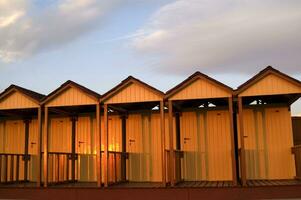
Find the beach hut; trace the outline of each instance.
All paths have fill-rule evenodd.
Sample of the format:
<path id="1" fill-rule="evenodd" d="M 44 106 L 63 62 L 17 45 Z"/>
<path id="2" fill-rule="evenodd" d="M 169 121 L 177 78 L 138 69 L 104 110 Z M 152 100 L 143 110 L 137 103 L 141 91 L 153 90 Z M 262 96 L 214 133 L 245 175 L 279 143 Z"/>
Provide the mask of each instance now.
<path id="1" fill-rule="evenodd" d="M 99 103 L 100 95 L 95 92 L 69 80 L 48 95 L 42 102 L 45 111 L 44 120 L 43 145 L 43 168 L 44 186 L 47 187 L 48 183 L 52 184 L 63 183 L 76 183 L 88 182 L 97 183 L 97 186 L 101 186 L 101 176 L 100 123 L 100 105 Z"/>
<path id="2" fill-rule="evenodd" d="M 0 94 L 0 183 L 18 183 L 22 182 L 29 183 L 36 182 L 38 187 L 40 185 L 40 156 L 39 156 L 42 125 L 42 110 L 40 104 L 40 102 L 44 95 L 35 92 L 15 85 L 10 85 L 5 91 Z"/>
<path id="3" fill-rule="evenodd" d="M 299 149 L 293 149 L 293 138 L 290 105 L 300 97 L 301 93 L 301 82 L 269 66 L 240 86 L 238 88 L 235 93 L 237 97 L 238 111 L 238 124 L 240 156 L 240 175 L 243 185 L 251 185 L 256 180 L 275 180 L 294 179 L 296 175 L 296 171 L 293 152 Z"/>
<path id="4" fill-rule="evenodd" d="M 199 72 L 196 72 L 181 83 L 170 90 L 166 92 L 165 99 L 168 101 L 170 149 L 170 169 L 171 185 L 180 184 L 190 184 L 186 182 L 193 182 L 199 186 L 206 186 L 210 185 L 215 186 L 223 185 L 224 186 L 236 184 L 236 175 L 235 152 L 234 136 L 232 116 L 233 115 L 232 100 L 232 89 L 208 76 Z"/>
<path id="5" fill-rule="evenodd" d="M 144 186 L 154 186 L 155 184 L 166 185 L 165 166 L 165 153 L 164 146 L 165 142 L 164 125 L 164 93 L 141 81 L 131 76 L 103 95 L 101 101 L 104 107 L 104 127 L 103 131 L 104 137 L 104 166 L 106 174 L 104 175 L 105 179 L 105 187 L 111 183 L 124 182 L 134 184 L 139 187 Z"/>

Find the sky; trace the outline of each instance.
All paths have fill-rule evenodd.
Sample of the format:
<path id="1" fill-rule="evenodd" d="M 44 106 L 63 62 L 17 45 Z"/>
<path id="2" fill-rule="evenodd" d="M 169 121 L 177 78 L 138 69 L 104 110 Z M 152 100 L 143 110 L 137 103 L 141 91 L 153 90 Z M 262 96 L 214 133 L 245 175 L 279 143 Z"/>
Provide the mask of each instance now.
<path id="1" fill-rule="evenodd" d="M 13 83 L 47 95 L 67 80 L 73 80 L 101 94 L 106 92 L 128 76 L 132 75 L 148 83 L 164 92 L 182 81 L 196 71 L 200 71 L 228 85 L 234 89 L 261 70 L 269 65 L 301 81 L 301 0 L 226 0 L 222 1 L 214 0 L 66 0 L 0 0 L 0 92 Z M 292 105 L 292 115 L 301 115 L 301 99 Z"/>

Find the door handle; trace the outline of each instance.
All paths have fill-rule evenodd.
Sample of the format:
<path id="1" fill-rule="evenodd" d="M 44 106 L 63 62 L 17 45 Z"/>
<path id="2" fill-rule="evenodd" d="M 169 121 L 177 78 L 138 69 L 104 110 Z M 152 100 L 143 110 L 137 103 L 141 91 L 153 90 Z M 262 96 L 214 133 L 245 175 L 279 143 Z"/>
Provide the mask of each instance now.
<path id="1" fill-rule="evenodd" d="M 132 145 L 130 144 L 136 141 L 133 139 L 129 139 L 129 145 Z"/>
<path id="2" fill-rule="evenodd" d="M 186 144 L 186 141 L 190 140 L 190 138 L 186 138 L 185 136 L 184 140 L 184 144 Z"/>
<path id="3" fill-rule="evenodd" d="M 78 141 L 78 145 L 80 148 L 81 144 L 84 144 L 86 142 Z"/>

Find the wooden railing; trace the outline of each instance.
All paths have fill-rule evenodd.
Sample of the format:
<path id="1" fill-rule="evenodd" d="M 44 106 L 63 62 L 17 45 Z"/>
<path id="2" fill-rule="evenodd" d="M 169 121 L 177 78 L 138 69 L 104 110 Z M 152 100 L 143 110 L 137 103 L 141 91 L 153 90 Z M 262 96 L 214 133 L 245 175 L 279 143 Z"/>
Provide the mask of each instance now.
<path id="1" fill-rule="evenodd" d="M 172 178 L 174 179 L 175 183 L 181 182 L 183 180 L 182 178 L 181 169 L 182 165 L 182 161 L 184 154 L 184 152 L 180 150 L 175 150 L 173 151 L 174 155 L 173 163 L 174 171 L 173 177 L 171 177 L 170 176 L 169 170 L 170 166 L 170 150 L 167 150 L 166 148 L 165 152 L 166 160 L 166 165 L 168 181 L 171 181 Z"/>
<path id="2" fill-rule="evenodd" d="M 21 154 L 1 153 L 0 154 L 0 183 L 12 183 L 22 181 L 28 181 L 28 162 L 30 159 L 30 155 Z"/>
<path id="3" fill-rule="evenodd" d="M 72 161 L 77 162 L 78 158 L 78 154 L 67 153 L 61 152 L 48 152 L 48 182 L 54 184 L 59 183 L 72 182 L 76 181 L 75 172 L 75 167 L 76 163 L 72 168 Z"/>
<path id="4" fill-rule="evenodd" d="M 166 167 L 166 173 L 165 171 L 166 175 L 166 179 L 168 183 L 169 182 L 171 181 L 170 172 L 169 174 L 170 168 L 170 151 L 167 149 L 165 149 L 165 153 Z"/>
<path id="5" fill-rule="evenodd" d="M 126 161 L 129 157 L 129 153 L 125 152 L 113 151 L 108 151 L 108 179 L 110 183 L 115 183 L 122 182 L 126 181 L 127 177 L 126 176 Z M 103 150 L 101 153 L 104 154 Z"/>
<path id="6" fill-rule="evenodd" d="M 181 162 L 182 164 L 181 160 L 182 160 L 184 156 L 184 152 L 180 150 L 174 150 L 174 154 L 175 170 L 175 183 L 181 182 L 182 181 L 181 166 Z"/>
<path id="7" fill-rule="evenodd" d="M 296 178 L 300 180 L 301 180 L 301 145 L 296 145 L 298 146 L 294 146 L 292 149 L 292 153 L 293 153 L 295 158 Z"/>

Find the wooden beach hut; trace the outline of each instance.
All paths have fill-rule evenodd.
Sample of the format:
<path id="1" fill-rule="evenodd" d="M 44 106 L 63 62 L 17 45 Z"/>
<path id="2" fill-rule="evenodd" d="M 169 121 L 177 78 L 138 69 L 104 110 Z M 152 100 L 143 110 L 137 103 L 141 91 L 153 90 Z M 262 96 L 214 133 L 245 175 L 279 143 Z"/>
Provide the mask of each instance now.
<path id="1" fill-rule="evenodd" d="M 111 183 L 124 182 L 131 185 L 140 187 L 144 186 L 165 185 L 166 181 L 165 172 L 165 157 L 164 146 L 165 142 L 164 115 L 164 93 L 141 81 L 131 76 L 103 95 L 101 101 L 104 107 L 104 114 L 103 118 L 104 124 L 103 132 L 104 136 L 104 167 L 105 187 Z"/>
<path id="2" fill-rule="evenodd" d="M 43 179 L 45 188 L 48 184 L 67 183 L 88 183 L 92 182 L 94 186 L 101 186 L 100 135 L 100 105 L 99 103 L 100 95 L 95 92 L 69 80 L 47 96 L 42 102 L 45 110 L 44 120 L 43 145 Z"/>
<path id="3" fill-rule="evenodd" d="M 238 111 L 238 130 L 240 154 L 240 175 L 243 185 L 251 185 L 256 180 L 277 180 L 294 179 L 296 176 L 296 171 L 294 157 L 294 153 L 301 153 L 300 148 L 296 149 L 293 148 L 293 139 L 291 118 L 290 105 L 300 97 L 301 93 L 301 82 L 269 66 L 240 86 L 238 88 L 235 93 L 237 97 Z M 300 155 L 296 161 L 301 162 Z"/>
<path id="4" fill-rule="evenodd" d="M 36 92 L 14 85 L 10 85 L 5 91 L 0 94 L 0 183 L 17 183 L 15 184 L 24 183 L 36 183 L 40 187 L 40 155 L 39 157 L 40 141 L 42 132 L 42 110 L 40 105 L 41 99 L 45 96 Z"/>
<path id="5" fill-rule="evenodd" d="M 189 182 L 193 182 L 199 186 L 208 186 L 231 185 L 236 184 L 236 175 L 235 152 L 233 124 L 232 117 L 233 113 L 232 100 L 232 89 L 208 76 L 199 72 L 197 72 L 170 90 L 166 92 L 165 98 L 168 102 L 168 106 L 170 147 L 170 166 L 169 170 L 171 179 L 171 185 L 180 184 L 191 184 Z"/>

